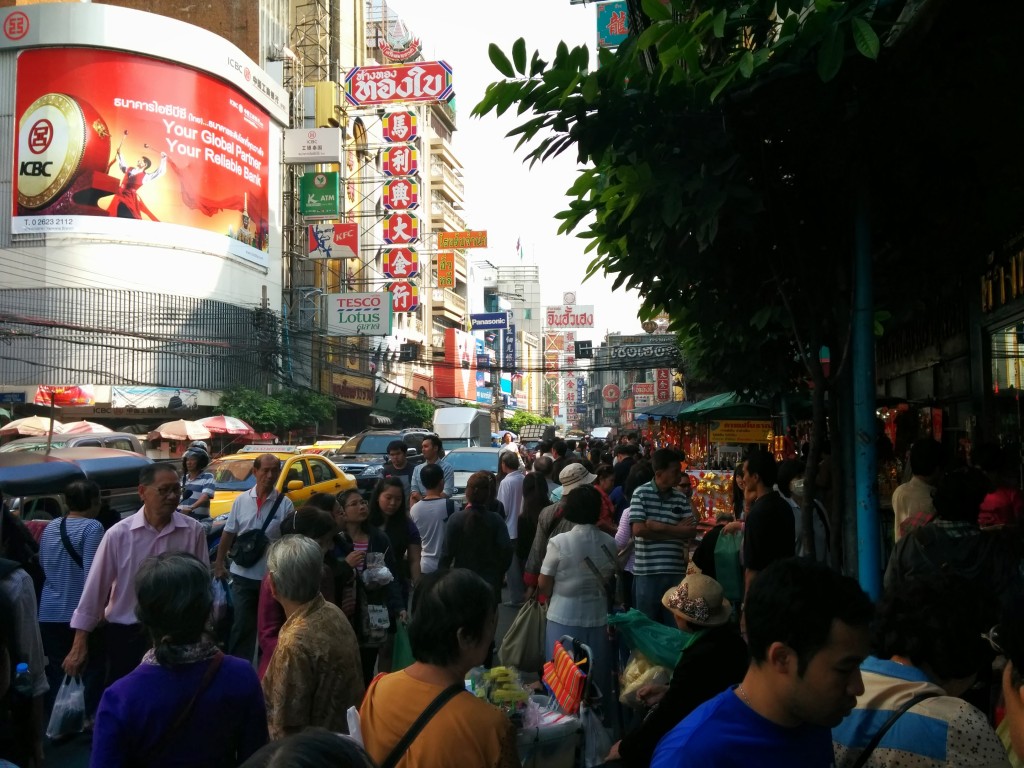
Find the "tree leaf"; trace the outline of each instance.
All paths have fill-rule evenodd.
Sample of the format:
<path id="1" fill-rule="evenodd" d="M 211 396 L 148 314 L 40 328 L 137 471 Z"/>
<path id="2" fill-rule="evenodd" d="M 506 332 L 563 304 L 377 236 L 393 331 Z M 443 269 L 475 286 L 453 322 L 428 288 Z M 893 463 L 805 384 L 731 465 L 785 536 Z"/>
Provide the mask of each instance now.
<path id="1" fill-rule="evenodd" d="M 851 18 L 851 26 L 854 42 L 857 49 L 863 56 L 876 61 L 880 51 L 880 43 L 878 35 L 871 26 L 865 19 L 858 17 Z"/>
<path id="2" fill-rule="evenodd" d="M 515 70 L 522 75 L 526 75 L 526 66 L 527 58 L 525 38 L 519 38 L 513 43 L 512 53 Z"/>
<path id="3" fill-rule="evenodd" d="M 515 73 L 511 63 L 507 57 L 496 44 L 491 43 L 488 48 L 488 54 L 491 62 L 502 75 L 508 78 L 515 78 Z"/>
<path id="4" fill-rule="evenodd" d="M 661 0 L 642 0 L 642 7 L 645 14 L 653 21 L 666 21 L 671 19 L 671 9 Z"/>
<path id="5" fill-rule="evenodd" d="M 749 79 L 753 73 L 754 63 L 754 57 L 752 51 L 746 50 L 739 60 L 739 72 L 744 78 Z"/>
<path id="6" fill-rule="evenodd" d="M 836 26 L 832 26 L 826 34 L 818 53 L 817 66 L 818 75 L 823 82 L 828 82 L 835 78 L 841 68 L 844 52 L 844 40 L 840 29 Z"/>
<path id="7" fill-rule="evenodd" d="M 716 38 L 723 38 L 725 33 L 725 26 L 727 18 L 727 11 L 723 8 L 715 17 L 713 27 L 713 33 Z"/>

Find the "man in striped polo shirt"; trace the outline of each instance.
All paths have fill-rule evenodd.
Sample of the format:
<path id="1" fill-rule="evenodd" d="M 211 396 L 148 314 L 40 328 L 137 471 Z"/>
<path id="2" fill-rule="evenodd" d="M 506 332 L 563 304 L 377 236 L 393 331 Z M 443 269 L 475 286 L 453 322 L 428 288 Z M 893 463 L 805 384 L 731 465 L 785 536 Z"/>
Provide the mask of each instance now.
<path id="1" fill-rule="evenodd" d="M 689 542 L 697 535 L 697 522 L 688 497 L 676 488 L 681 476 L 681 462 L 686 459 L 683 453 L 674 449 L 664 448 L 655 451 L 652 457 L 652 467 L 655 473 L 653 481 L 640 486 L 634 491 L 629 512 L 629 519 L 635 543 L 634 592 L 634 607 L 656 621 L 675 627 L 675 618 L 662 606 L 661 598 L 668 589 L 680 583 L 685 576 Z"/>

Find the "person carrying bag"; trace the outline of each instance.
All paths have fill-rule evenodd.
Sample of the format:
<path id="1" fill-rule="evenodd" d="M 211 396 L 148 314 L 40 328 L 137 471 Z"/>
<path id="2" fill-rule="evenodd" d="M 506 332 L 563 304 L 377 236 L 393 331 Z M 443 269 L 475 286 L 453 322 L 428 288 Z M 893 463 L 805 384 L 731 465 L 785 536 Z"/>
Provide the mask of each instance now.
<path id="1" fill-rule="evenodd" d="M 270 542 L 266 534 L 267 529 L 273 520 L 281 503 L 284 498 L 284 494 L 279 494 L 266 518 L 259 529 L 251 529 L 237 536 L 232 544 L 229 555 L 233 562 L 242 567 L 251 567 L 257 564 L 265 553 Z"/>

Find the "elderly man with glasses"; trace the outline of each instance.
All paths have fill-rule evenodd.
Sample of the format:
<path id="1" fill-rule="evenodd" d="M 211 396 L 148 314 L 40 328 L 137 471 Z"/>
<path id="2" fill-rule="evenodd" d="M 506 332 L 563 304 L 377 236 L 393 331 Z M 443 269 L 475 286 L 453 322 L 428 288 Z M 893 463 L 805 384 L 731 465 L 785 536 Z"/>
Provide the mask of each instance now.
<path id="1" fill-rule="evenodd" d="M 71 649 L 63 664 L 66 673 L 72 676 L 79 675 L 87 662 L 89 636 L 104 620 L 103 638 L 108 662 L 105 688 L 130 672 L 138 665 L 150 644 L 135 614 L 137 603 L 134 582 L 136 574 L 145 558 L 167 552 L 189 552 L 208 565 L 209 561 L 205 533 L 200 523 L 176 511 L 181 493 L 180 479 L 175 466 L 165 463 L 156 463 L 143 468 L 139 480 L 139 495 L 144 505 L 136 513 L 114 525 L 104 536 L 96 553 L 79 602 L 70 623 L 76 634 Z"/>

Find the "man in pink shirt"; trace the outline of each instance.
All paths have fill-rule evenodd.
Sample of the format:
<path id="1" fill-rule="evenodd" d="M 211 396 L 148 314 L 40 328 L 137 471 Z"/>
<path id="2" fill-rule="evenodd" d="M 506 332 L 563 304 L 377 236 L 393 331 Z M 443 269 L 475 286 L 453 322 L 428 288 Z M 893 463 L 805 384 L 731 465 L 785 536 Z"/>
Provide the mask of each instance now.
<path id="1" fill-rule="evenodd" d="M 65 672 L 72 676 L 80 674 L 87 660 L 87 638 L 105 619 L 104 638 L 109 663 L 106 686 L 127 674 L 137 666 L 150 644 L 135 614 L 136 600 L 134 581 L 140 565 L 149 556 L 178 551 L 191 553 L 208 565 L 209 559 L 205 534 L 201 525 L 190 517 L 176 512 L 181 490 L 179 475 L 174 466 L 165 462 L 146 466 L 140 474 L 139 494 L 144 505 L 138 512 L 114 525 L 102 538 L 86 581 L 81 598 L 69 624 L 76 631 L 72 647 L 63 664 Z"/>

